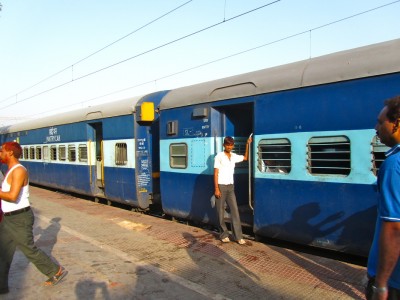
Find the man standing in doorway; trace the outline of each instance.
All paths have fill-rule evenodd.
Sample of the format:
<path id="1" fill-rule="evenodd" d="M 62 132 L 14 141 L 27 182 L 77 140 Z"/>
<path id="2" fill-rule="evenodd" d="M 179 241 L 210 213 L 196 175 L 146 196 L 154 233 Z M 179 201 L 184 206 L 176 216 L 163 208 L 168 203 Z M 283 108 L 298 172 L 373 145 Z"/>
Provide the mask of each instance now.
<path id="1" fill-rule="evenodd" d="M 230 241 L 228 231 L 224 220 L 225 206 L 225 201 L 230 209 L 232 230 L 234 239 L 241 245 L 245 244 L 242 235 L 242 231 L 240 218 L 234 189 L 234 179 L 233 179 L 235 164 L 244 161 L 248 160 L 249 146 L 252 141 L 251 137 L 247 140 L 245 154 L 243 155 L 238 155 L 232 152 L 234 145 L 234 139 L 229 136 L 224 139 L 223 147 L 224 145 L 224 151 L 217 154 L 214 163 L 214 182 L 215 190 L 214 194 L 216 198 L 215 204 L 216 206 L 218 216 L 220 236 L 221 241 L 225 243 Z"/>
<path id="2" fill-rule="evenodd" d="M 0 293 L 8 293 L 8 277 L 9 271 L 16 247 L 37 267 L 39 271 L 49 278 L 44 284 L 49 286 L 57 284 L 67 273 L 63 267 L 57 264 L 46 254 L 34 244 L 33 232 L 34 216 L 29 204 L 29 183 L 28 172 L 19 162 L 19 158 L 22 152 L 21 146 L 15 142 L 7 142 L 2 145 L 0 152 L 0 160 L 8 166 L 8 171 L 3 181 L 0 193 L 0 197 L 2 202 L 3 218 L 0 228 L 0 259 L 2 262 L 0 265 Z"/>
<path id="3" fill-rule="evenodd" d="M 371 248 L 368 260 L 368 273 L 369 281 L 367 286 L 366 295 L 366 299 L 400 299 L 400 264 L 399 260 L 400 250 L 400 95 L 385 101 L 384 107 L 378 117 L 377 124 L 375 128 L 378 136 L 382 143 L 392 148 L 386 154 L 386 158 L 379 170 L 377 184 L 379 193 L 378 208 L 378 214 L 373 242 Z"/>

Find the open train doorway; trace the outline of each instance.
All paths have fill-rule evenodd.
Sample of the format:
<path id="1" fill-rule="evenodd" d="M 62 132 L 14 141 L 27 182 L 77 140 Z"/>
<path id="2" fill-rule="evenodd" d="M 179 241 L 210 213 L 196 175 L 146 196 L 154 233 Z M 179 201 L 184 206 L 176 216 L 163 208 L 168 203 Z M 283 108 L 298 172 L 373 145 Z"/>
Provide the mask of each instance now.
<path id="1" fill-rule="evenodd" d="M 90 123 L 89 126 L 91 132 L 89 134 L 90 145 L 91 144 L 90 148 L 94 147 L 95 161 L 95 165 L 93 169 L 91 165 L 92 162 L 89 162 L 91 168 L 94 174 L 91 174 L 91 180 L 95 183 L 93 188 L 95 189 L 95 193 L 100 197 L 104 195 L 105 184 L 104 177 L 104 165 L 103 132 L 103 127 L 101 122 L 94 123 Z"/>
<path id="2" fill-rule="evenodd" d="M 229 136 L 233 137 L 235 141 L 234 153 L 243 155 L 245 152 L 247 139 L 253 132 L 253 125 L 254 107 L 253 103 L 244 103 L 240 104 L 225 106 L 214 106 L 213 108 L 217 112 L 218 126 L 215 127 L 214 136 L 216 140 L 216 153 L 223 151 L 223 141 L 224 137 Z M 239 210 L 240 218 L 243 226 L 249 227 L 253 227 L 253 198 L 252 194 L 253 180 L 252 160 L 254 160 L 253 145 L 252 143 L 249 149 L 249 160 L 236 164 L 234 176 L 235 191 Z M 228 223 L 230 219 L 229 207 L 227 208 L 226 215 Z"/>

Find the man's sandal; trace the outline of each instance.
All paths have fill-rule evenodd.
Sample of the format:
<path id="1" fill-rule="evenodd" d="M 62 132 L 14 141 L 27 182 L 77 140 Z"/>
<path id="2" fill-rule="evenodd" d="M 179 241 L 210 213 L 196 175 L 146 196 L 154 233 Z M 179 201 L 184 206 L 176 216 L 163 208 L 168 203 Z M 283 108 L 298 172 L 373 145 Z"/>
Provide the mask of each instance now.
<path id="1" fill-rule="evenodd" d="M 53 286 L 58 284 L 68 273 L 64 268 L 60 266 L 59 271 L 52 277 L 51 277 L 47 280 L 44 283 L 45 286 Z"/>

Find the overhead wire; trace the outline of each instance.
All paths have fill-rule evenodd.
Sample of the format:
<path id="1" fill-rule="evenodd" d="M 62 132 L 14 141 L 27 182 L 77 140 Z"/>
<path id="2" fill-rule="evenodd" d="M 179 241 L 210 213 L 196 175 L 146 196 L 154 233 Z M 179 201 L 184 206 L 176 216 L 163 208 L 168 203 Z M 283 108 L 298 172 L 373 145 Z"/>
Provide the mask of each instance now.
<path id="1" fill-rule="evenodd" d="M 122 89 L 98 96 L 84 101 L 48 111 L 46 113 L 53 111 L 58 110 L 69 107 L 74 106 L 95 100 L 101 98 L 122 92 L 128 90 L 164 79 L 199 68 L 224 60 L 264 47 L 274 44 L 308 33 L 315 31 L 320 29 L 349 19 L 354 18 L 359 16 L 394 4 L 400 2 L 400 0 L 397 0 L 371 9 L 369 9 L 349 16 L 327 23 L 321 25 L 313 28 L 289 35 L 273 41 L 254 47 L 226 56 L 192 67 L 176 72 L 154 79 L 144 82 Z M 17 103 L 15 103 L 4 107 L 0 109 L 6 108 Z M 34 115 L 42 115 L 42 113 Z M 55 86 L 52 90 L 56 88 Z M 233 17 L 236 18 L 237 16 Z"/>
<path id="2" fill-rule="evenodd" d="M 176 72 L 154 79 L 139 83 L 132 86 L 121 89 L 98 96 L 89 99 L 81 102 L 65 106 L 50 111 L 54 111 L 73 106 L 75 106 L 78 104 L 83 104 L 89 102 L 126 91 L 171 77 L 187 72 L 215 63 L 249 52 L 268 46 L 290 39 L 301 35 L 306 34 L 337 23 L 371 12 L 384 7 L 390 5 L 400 2 L 399 0 L 389 3 L 355 14 L 327 23 L 321 25 L 316 27 L 292 34 L 270 42 L 238 52 L 192 67 Z"/>
<path id="3" fill-rule="evenodd" d="M 399 0 L 377 7 L 333 21 L 316 27 L 286 36 L 267 43 L 238 52 L 198 65 L 176 72 L 154 79 L 139 83 L 125 88 L 110 92 L 109 93 L 94 97 L 81 102 L 46 111 L 46 113 L 59 110 L 65 108 L 79 105 L 109 96 L 142 86 L 165 79 L 171 77 L 193 70 L 231 58 L 245 53 L 249 52 L 287 40 L 310 32 L 315 31 L 328 26 L 368 13 L 384 7 L 390 5 L 400 2 Z M 44 114 L 40 113 L 33 116 Z"/>
<path id="4" fill-rule="evenodd" d="M 126 38 L 133 34 L 163 18 L 166 16 L 179 9 L 191 2 L 194 0 L 190 0 L 173 9 L 157 18 L 149 22 L 133 31 L 126 35 L 107 45 L 95 52 L 80 60 L 76 63 L 74 65 L 78 64 L 104 50 Z"/>
<path id="5" fill-rule="evenodd" d="M 27 91 L 52 78 L 64 72 L 69 69 L 70 69 L 86 60 L 95 55 L 110 47 L 115 44 L 132 35 L 161 19 L 165 17 L 184 6 L 193 1 L 194 0 L 190 0 L 186 2 L 165 13 L 158 17 L 143 25 L 131 32 L 116 40 L 94 52 L 79 60 L 71 65 L 66 67 L 47 77 L 28 87 L 20 91 L 15 94 L 4 99 L 0 101 L 0 103 L 4 102 L 8 100 L 17 96 L 17 95 Z"/>
<path id="6" fill-rule="evenodd" d="M 77 81 L 93 75 L 111 68 L 126 62 L 157 50 L 172 44 L 215 27 L 233 20 L 253 12 L 276 3 L 283 0 L 277 0 L 237 15 L 201 29 L 168 42 L 145 51 L 130 57 L 107 66 L 88 73 L 76 78 L 69 81 L 64 82 L 60 84 L 38 93 L 17 101 L 6 106 L 1 107 L 0 110 L 31 99 L 54 90 Z M 5 101 L 0 101 L 1 103 Z"/>

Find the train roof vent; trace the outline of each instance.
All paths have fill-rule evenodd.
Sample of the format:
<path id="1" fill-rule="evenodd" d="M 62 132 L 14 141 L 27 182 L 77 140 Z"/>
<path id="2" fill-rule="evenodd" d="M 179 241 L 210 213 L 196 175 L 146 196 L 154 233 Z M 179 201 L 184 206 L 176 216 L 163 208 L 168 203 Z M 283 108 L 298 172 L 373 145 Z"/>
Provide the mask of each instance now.
<path id="1" fill-rule="evenodd" d="M 86 120 L 90 120 L 99 119 L 103 117 L 103 115 L 101 111 L 95 111 L 97 112 L 93 112 L 87 113 L 86 118 Z"/>
<path id="2" fill-rule="evenodd" d="M 210 98 L 224 99 L 235 97 L 245 96 L 254 93 L 257 87 L 256 86 L 253 82 L 243 82 L 245 83 L 240 83 L 238 84 L 221 87 L 215 89 L 209 94 Z"/>

